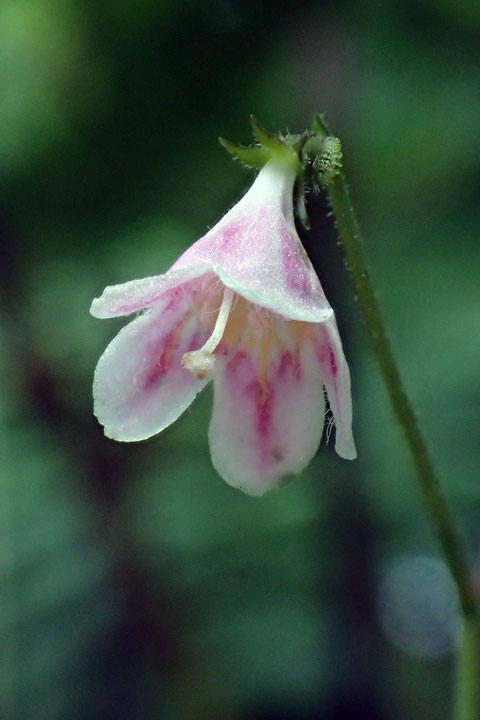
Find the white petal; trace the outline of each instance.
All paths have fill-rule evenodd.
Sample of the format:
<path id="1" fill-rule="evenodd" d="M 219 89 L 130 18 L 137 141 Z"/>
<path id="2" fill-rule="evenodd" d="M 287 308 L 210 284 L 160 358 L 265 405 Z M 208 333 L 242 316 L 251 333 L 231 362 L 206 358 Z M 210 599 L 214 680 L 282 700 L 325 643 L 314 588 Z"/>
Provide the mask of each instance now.
<path id="1" fill-rule="evenodd" d="M 100 297 L 93 300 L 90 311 L 93 316 L 102 319 L 131 314 L 150 307 L 156 303 L 162 295 L 195 279 L 200 277 L 209 271 L 209 267 L 204 262 L 179 270 L 170 270 L 164 274 L 131 281 L 121 284 L 106 287 Z"/>
<path id="2" fill-rule="evenodd" d="M 252 495 L 262 495 L 281 484 L 288 476 L 301 472 L 316 453 L 323 432 L 325 406 L 322 380 L 319 374 L 312 346 L 305 344 L 297 356 L 285 351 L 270 359 L 267 371 L 263 373 L 260 364 L 252 356 L 240 351 L 228 356 L 217 356 L 214 377 L 214 406 L 209 432 L 209 438 L 212 461 L 218 473 L 230 484 Z"/>
<path id="3" fill-rule="evenodd" d="M 343 458 L 352 460 L 358 457 L 352 432 L 352 405 L 350 372 L 344 354 L 335 319 L 334 318 L 326 323 L 316 326 L 316 340 L 317 358 L 330 405 L 335 420 L 336 434 L 335 450 Z"/>
<path id="4" fill-rule="evenodd" d="M 208 333 L 201 325 L 196 315 L 191 314 L 192 298 L 188 295 L 177 296 L 173 293 L 122 329 L 109 345 L 100 359 L 96 368 L 93 387 L 94 397 L 94 411 L 100 423 L 104 425 L 106 435 L 120 441 L 138 441 L 156 434 L 176 420 L 189 405 L 208 380 L 199 380 L 180 364 L 183 353 L 199 347 L 205 342 Z"/>
<path id="5" fill-rule="evenodd" d="M 190 247 L 175 263 L 171 270 L 188 270 L 191 266 L 206 265 L 227 286 L 249 301 L 259 305 L 287 318 L 310 322 L 323 322 L 332 316 L 332 310 L 324 294 L 317 276 L 296 232 L 293 216 L 293 187 L 296 170 L 274 162 L 267 163 L 248 192 L 209 232 Z"/>

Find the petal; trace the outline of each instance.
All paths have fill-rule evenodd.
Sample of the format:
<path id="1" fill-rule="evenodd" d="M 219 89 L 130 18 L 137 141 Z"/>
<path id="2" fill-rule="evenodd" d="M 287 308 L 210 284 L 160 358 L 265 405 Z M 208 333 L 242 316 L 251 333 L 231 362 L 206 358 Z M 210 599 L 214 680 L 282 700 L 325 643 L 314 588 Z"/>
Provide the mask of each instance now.
<path id="1" fill-rule="evenodd" d="M 165 274 L 132 281 L 122 284 L 106 287 L 101 296 L 93 300 L 90 311 L 93 316 L 101 319 L 131 314 L 151 306 L 165 293 L 207 273 L 210 268 L 204 263 L 182 269 L 169 271 Z"/>
<path id="2" fill-rule="evenodd" d="M 249 191 L 207 234 L 195 243 L 181 256 L 167 273 L 106 288 L 101 297 L 94 300 L 90 311 L 95 317 L 103 318 L 133 313 L 151 306 L 165 293 L 174 288 L 209 272 L 213 273 L 227 286 L 249 301 L 271 310 L 287 318 L 310 322 L 323 322 L 332 316 L 332 310 L 324 294 L 317 276 L 296 232 L 293 215 L 293 187 L 296 171 L 271 160 L 261 171 Z"/>
<path id="3" fill-rule="evenodd" d="M 268 163 L 262 170 L 250 190 L 222 220 L 183 254 L 171 269 L 187 269 L 200 265 L 208 266 L 224 284 L 249 301 L 271 310 L 287 318 L 311 322 L 322 322 L 332 316 L 332 311 L 326 299 L 317 276 L 303 248 L 294 225 L 292 194 L 295 175 Z"/>
<path id="4" fill-rule="evenodd" d="M 154 435 L 172 423 L 189 405 L 208 380 L 199 380 L 181 366 L 182 353 L 201 347 L 208 336 L 208 330 L 201 324 L 197 314 L 192 313 L 193 296 L 185 293 L 173 292 L 159 303 L 123 328 L 109 345 L 100 359 L 95 372 L 93 389 L 94 397 L 94 411 L 100 423 L 104 425 L 106 435 L 117 440 L 126 441 L 138 441 Z"/>
<path id="5" fill-rule="evenodd" d="M 209 432 L 210 450 L 213 464 L 219 474 L 230 484 L 251 495 L 261 495 L 281 484 L 286 476 L 301 472 L 316 453 L 323 430 L 325 405 L 322 380 L 318 372 L 312 345 L 305 343 L 294 352 L 287 350 L 275 352 L 271 357 L 266 371 L 262 372 L 261 361 L 240 350 L 229 355 L 217 356 L 214 375 L 214 406 Z"/>
<path id="6" fill-rule="evenodd" d="M 325 387 L 332 412 L 335 420 L 336 434 L 335 450 L 343 458 L 352 460 L 356 458 L 357 454 L 352 432 L 352 405 L 350 372 L 344 354 L 335 319 L 333 319 L 324 324 L 315 326 L 316 348 L 317 361 L 320 365 L 320 371 Z"/>

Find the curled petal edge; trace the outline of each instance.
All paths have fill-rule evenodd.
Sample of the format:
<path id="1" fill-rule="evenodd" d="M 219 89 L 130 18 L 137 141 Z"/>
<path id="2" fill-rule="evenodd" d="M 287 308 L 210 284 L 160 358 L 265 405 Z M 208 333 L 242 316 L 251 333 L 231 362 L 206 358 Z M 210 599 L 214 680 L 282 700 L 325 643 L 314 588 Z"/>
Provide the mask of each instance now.
<path id="1" fill-rule="evenodd" d="M 173 269 L 162 275 L 149 277 L 105 288 L 101 296 L 93 300 L 90 311 L 94 317 L 104 319 L 131 314 L 152 306 L 166 293 L 177 287 L 208 273 L 216 275 L 223 284 L 247 300 L 289 319 L 315 323 L 324 323 L 334 316 L 330 306 L 321 307 L 312 303 L 312 309 L 306 309 L 303 305 L 298 306 L 280 293 L 273 293 L 268 289 L 244 287 L 228 275 L 220 265 L 205 263 L 181 269 Z"/>

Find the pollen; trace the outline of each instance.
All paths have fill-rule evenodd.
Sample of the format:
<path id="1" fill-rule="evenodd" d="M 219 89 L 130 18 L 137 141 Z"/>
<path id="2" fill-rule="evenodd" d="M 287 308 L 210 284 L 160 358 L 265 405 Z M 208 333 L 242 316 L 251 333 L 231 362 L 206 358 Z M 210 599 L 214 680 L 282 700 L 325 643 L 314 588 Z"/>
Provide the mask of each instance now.
<path id="1" fill-rule="evenodd" d="M 194 374 L 197 379 L 204 379 L 208 377 L 212 374 L 214 367 L 214 358 L 213 354 L 203 351 L 203 349 L 189 352 L 184 354 L 181 361 L 184 368 L 185 368 Z"/>

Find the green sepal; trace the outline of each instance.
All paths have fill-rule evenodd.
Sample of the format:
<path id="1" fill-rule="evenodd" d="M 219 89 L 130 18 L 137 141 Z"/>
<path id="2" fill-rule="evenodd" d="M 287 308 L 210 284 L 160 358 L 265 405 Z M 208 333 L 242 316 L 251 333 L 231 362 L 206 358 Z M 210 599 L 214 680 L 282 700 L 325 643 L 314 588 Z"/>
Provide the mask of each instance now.
<path id="1" fill-rule="evenodd" d="M 275 151 L 286 145 L 278 137 L 270 133 L 261 126 L 252 114 L 250 118 L 253 134 L 257 141 L 264 147 Z"/>
<path id="2" fill-rule="evenodd" d="M 322 114 L 318 114 L 315 119 L 313 123 L 312 129 L 313 133 L 318 136 L 324 137 L 328 136 L 332 134 L 329 129 L 327 124 Z"/>
<path id="3" fill-rule="evenodd" d="M 217 138 L 222 146 L 222 147 L 248 167 L 261 169 L 271 157 L 271 152 L 265 147 L 258 146 L 248 147 L 237 145 L 232 142 L 221 137 Z"/>

